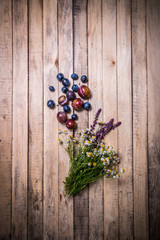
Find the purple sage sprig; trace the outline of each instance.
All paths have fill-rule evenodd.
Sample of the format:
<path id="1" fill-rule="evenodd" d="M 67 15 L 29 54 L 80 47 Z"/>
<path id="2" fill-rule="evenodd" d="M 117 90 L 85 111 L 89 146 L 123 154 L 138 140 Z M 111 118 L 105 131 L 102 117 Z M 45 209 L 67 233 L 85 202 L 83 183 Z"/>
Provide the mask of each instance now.
<path id="1" fill-rule="evenodd" d="M 101 110 L 102 112 L 102 109 L 98 109 L 98 110 L 95 116 L 93 123 L 90 127 L 90 132 L 94 132 L 92 131 L 94 130 L 96 125 L 97 125 L 98 121 L 97 123 Z"/>
<path id="2" fill-rule="evenodd" d="M 102 127 L 98 132 L 97 130 L 96 137 L 97 141 L 100 142 L 101 142 L 102 138 L 103 140 L 105 136 L 112 130 L 113 130 L 121 124 L 121 123 L 120 121 L 113 125 L 114 118 L 113 120 L 112 118 L 109 122 L 104 125 L 104 127 Z"/>

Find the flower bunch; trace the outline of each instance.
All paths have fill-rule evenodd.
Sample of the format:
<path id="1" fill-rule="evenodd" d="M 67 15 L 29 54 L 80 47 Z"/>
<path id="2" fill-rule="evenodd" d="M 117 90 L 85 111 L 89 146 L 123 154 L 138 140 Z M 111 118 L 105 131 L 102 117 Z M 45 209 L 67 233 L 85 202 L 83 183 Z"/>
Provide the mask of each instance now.
<path id="1" fill-rule="evenodd" d="M 82 132 L 77 133 L 78 137 L 74 137 L 66 131 L 62 131 L 60 128 L 58 133 L 63 135 L 58 141 L 62 144 L 64 144 L 65 148 L 68 153 L 70 157 L 70 167 L 68 175 L 65 180 L 64 185 L 65 194 L 74 195 L 86 187 L 89 183 L 94 182 L 100 178 L 104 176 L 108 178 L 113 178 L 117 179 L 120 177 L 119 172 L 123 172 L 126 170 L 122 169 L 118 170 L 119 158 L 117 153 L 115 149 L 111 146 L 105 145 L 104 141 L 104 137 L 112 130 L 113 130 L 121 124 L 120 121 L 113 125 L 114 119 L 112 119 L 107 123 L 98 123 L 98 118 L 102 109 L 99 109 L 96 114 L 93 123 L 90 128 L 82 129 Z M 100 126 L 96 129 L 95 129 L 98 124 Z"/>

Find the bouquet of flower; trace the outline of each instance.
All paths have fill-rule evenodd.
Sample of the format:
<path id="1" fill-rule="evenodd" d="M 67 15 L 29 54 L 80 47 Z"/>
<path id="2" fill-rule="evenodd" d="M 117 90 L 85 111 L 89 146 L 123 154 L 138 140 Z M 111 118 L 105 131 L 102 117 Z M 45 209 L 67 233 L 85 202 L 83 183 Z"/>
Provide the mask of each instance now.
<path id="1" fill-rule="evenodd" d="M 64 143 L 66 151 L 68 152 L 70 159 L 70 166 L 68 176 L 65 178 L 64 187 L 65 194 L 70 195 L 74 195 L 79 192 L 86 187 L 89 183 L 94 182 L 105 175 L 108 178 L 113 178 L 117 179 L 120 177 L 119 172 L 124 172 L 125 170 L 123 168 L 119 170 L 118 169 L 119 160 L 118 155 L 114 148 L 111 146 L 105 145 L 104 141 L 104 137 L 112 130 L 113 130 L 121 124 L 121 122 L 113 123 L 115 119 L 112 119 L 107 123 L 98 122 L 98 118 L 101 111 L 101 109 L 99 109 L 96 114 L 93 123 L 90 127 L 90 129 L 83 129 L 82 132 L 77 133 L 78 137 L 77 138 L 72 136 L 65 130 L 63 131 L 59 128 L 59 134 L 63 134 L 64 137 L 58 139 L 59 143 L 62 144 Z M 100 126 L 96 129 L 97 125 Z"/>

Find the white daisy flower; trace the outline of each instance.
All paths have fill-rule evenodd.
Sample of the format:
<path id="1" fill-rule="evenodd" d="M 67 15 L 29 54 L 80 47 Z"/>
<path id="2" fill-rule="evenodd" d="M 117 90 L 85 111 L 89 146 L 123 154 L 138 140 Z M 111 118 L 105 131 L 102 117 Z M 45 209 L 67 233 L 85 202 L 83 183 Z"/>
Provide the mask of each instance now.
<path id="1" fill-rule="evenodd" d="M 118 173 L 115 177 L 117 178 L 115 179 L 119 179 L 120 177 Z"/>
<path id="2" fill-rule="evenodd" d="M 86 140 L 84 144 L 88 146 L 92 145 L 91 144 L 91 141 L 87 140 Z"/>
<path id="3" fill-rule="evenodd" d="M 86 152 L 87 157 L 91 157 L 92 155 L 92 153 L 90 152 Z"/>
<path id="4" fill-rule="evenodd" d="M 60 129 L 58 129 L 58 134 L 62 133 L 63 131 Z"/>
<path id="5" fill-rule="evenodd" d="M 61 144 L 64 142 L 59 138 L 58 137 L 58 142 Z"/>

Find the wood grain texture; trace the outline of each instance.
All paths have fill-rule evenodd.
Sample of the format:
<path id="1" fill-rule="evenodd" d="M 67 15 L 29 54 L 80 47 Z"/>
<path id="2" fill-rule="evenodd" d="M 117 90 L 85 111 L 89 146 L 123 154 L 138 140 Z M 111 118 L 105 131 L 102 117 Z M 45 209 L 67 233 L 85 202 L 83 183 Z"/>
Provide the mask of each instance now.
<path id="1" fill-rule="evenodd" d="M 12 14 L 11 1 L 9 0 L 8 1 L 2 0 L 0 8 L 0 43 L 1 41 L 0 48 L 0 88 L 1 92 L 0 97 L 0 101 L 1 105 L 0 110 L 0 239 L 10 239 L 11 235 L 11 189 L 12 169 L 11 171 L 12 161 L 11 157 L 12 149 Z"/>
<path id="2" fill-rule="evenodd" d="M 0 140 L 0 239 L 66 239 L 90 239 L 159 239 L 160 211 L 159 168 L 160 138 L 160 110 L 159 106 L 160 96 L 159 66 L 160 60 L 160 2 L 156 0 L 56 0 L 0 0 L 0 7 Z M 89 112 L 83 111 L 78 114 L 78 131 L 90 125 L 98 108 L 104 108 L 99 120 L 109 121 L 111 117 L 122 122 L 121 126 L 106 137 L 106 143 L 118 148 L 121 164 L 126 170 L 119 181 L 111 181 L 107 179 L 102 179 L 86 188 L 77 196 L 68 198 L 63 195 L 64 181 L 69 169 L 69 159 L 63 147 L 58 145 L 58 128 L 66 129 L 65 125 L 59 124 L 56 118 L 57 112 L 62 109 L 57 103 L 58 96 L 62 95 L 62 84 L 57 81 L 56 76 L 58 72 L 62 72 L 71 82 L 71 87 L 73 82 L 70 77 L 73 72 L 78 72 L 79 78 L 73 83 L 82 85 L 80 78 L 83 73 L 88 75 L 89 80 L 86 84 L 90 87 L 92 94 L 90 101 L 93 109 Z M 46 102 L 52 98 L 56 104 L 55 109 L 49 109 Z M 54 92 L 49 91 L 50 84 L 56 88 Z M 73 111 L 68 115 L 69 119 Z"/>
<path id="3" fill-rule="evenodd" d="M 117 55 L 116 48 L 116 17 L 116 9 L 117 11 L 116 1 L 110 0 L 103 0 L 102 4 L 103 36 L 103 101 L 104 105 L 103 106 L 103 116 L 104 122 L 108 122 L 113 117 L 117 123 L 117 81 L 116 76 L 117 72 L 116 71 L 117 64 L 116 53 Z M 108 179 L 104 178 L 104 239 L 118 239 L 118 181 L 112 181 Z M 106 136 L 105 140 L 106 144 L 113 146 L 117 149 L 117 129 L 116 129 Z"/>
<path id="4" fill-rule="evenodd" d="M 28 169 L 29 169 L 28 175 L 29 179 L 28 194 L 28 239 L 42 239 L 42 176 L 43 154 L 43 89 L 42 54 L 42 1 L 37 0 L 35 1 L 30 0 L 29 3 L 29 165 Z"/>
<path id="5" fill-rule="evenodd" d="M 92 110 L 89 114 L 89 123 L 91 124 L 98 109 L 104 107 L 102 106 L 103 98 L 103 94 L 102 73 L 102 33 L 101 10 L 101 1 L 92 0 L 94 1 L 89 0 L 88 3 L 88 60 L 89 82 L 89 86 L 92 91 L 92 96 L 91 100 Z M 97 240 L 103 239 L 103 225 L 104 221 L 103 204 L 103 178 L 94 183 L 89 185 L 89 240 L 95 239 L 99 239 Z"/>
<path id="6" fill-rule="evenodd" d="M 12 223 L 13 239 L 27 239 L 27 172 L 28 150 L 28 47 L 27 26 L 28 28 L 27 19 L 27 0 L 21 0 L 17 1 L 13 1 L 13 150 L 12 173 L 13 178 L 12 183 Z"/>
<path id="7" fill-rule="evenodd" d="M 147 159 L 147 92 L 146 69 L 146 40 L 145 11 L 145 1 L 141 1 L 133 0 L 132 3 L 132 53 L 133 87 L 133 158 L 134 180 L 134 235 L 135 239 L 148 239 L 148 182 L 148 177 L 147 170 L 148 172 Z"/>
<path id="8" fill-rule="evenodd" d="M 56 118 L 57 109 L 49 109 L 47 106 L 47 100 L 53 99 L 57 105 L 58 91 L 58 82 L 56 77 L 58 70 L 58 47 L 57 24 L 57 1 L 47 0 L 43 2 L 43 28 L 44 64 L 44 183 L 43 212 L 43 239 L 58 239 L 58 140 L 58 122 Z M 55 90 L 53 93 L 48 90 L 50 85 L 54 86 Z"/>
<path id="9" fill-rule="evenodd" d="M 73 64 L 74 72 L 78 73 L 79 77 L 79 79 L 75 81 L 75 84 L 82 85 L 82 83 L 80 79 L 82 75 L 88 75 L 88 70 L 87 53 L 88 49 L 87 48 L 87 30 L 88 32 L 87 25 L 87 1 L 85 0 L 76 0 L 72 3 L 74 3 L 73 8 L 73 26 L 74 40 L 73 44 L 74 48 L 74 62 Z M 82 239 L 84 240 L 88 240 L 89 234 L 89 196 L 88 187 L 86 187 L 86 188 L 74 197 L 74 238 L 78 240 Z M 88 112 L 84 110 L 85 111 L 78 112 L 78 117 L 79 119 L 78 124 L 77 131 L 80 131 L 88 126 Z"/>
<path id="10" fill-rule="evenodd" d="M 159 123 L 160 115 L 160 110 L 159 106 L 160 98 L 160 82 L 159 78 L 160 74 L 160 70 L 159 66 L 160 60 L 160 1 L 154 0 L 148 0 L 147 3 L 147 64 L 148 86 L 148 142 L 149 164 L 149 208 L 150 230 L 150 239 L 159 239 L 160 233 L 160 190 L 159 186 L 160 176 L 160 166 L 159 162 L 160 158 L 160 121 Z"/>
<path id="11" fill-rule="evenodd" d="M 72 0 L 58 0 L 58 21 L 59 43 L 59 72 L 62 72 L 66 78 L 70 78 L 70 77 L 73 72 L 73 40 L 72 9 Z M 73 239 L 74 234 L 73 219 L 73 197 L 64 197 L 63 193 L 64 189 L 64 184 L 63 182 L 68 173 L 69 167 L 69 159 L 63 145 L 59 145 L 59 239 Z M 59 97 L 62 93 L 61 90 L 62 85 L 63 84 L 59 83 Z M 63 130 L 67 128 L 59 123 L 59 127 Z M 62 107 L 59 106 L 59 110 L 62 110 Z M 72 135 L 72 130 L 71 133 Z"/>
<path id="12" fill-rule="evenodd" d="M 118 120 L 122 122 L 122 125 L 118 129 L 118 146 L 121 162 L 120 167 L 124 167 L 126 170 L 125 174 L 121 176 L 119 183 L 119 239 L 133 239 L 133 194 L 132 157 L 132 97 L 131 74 L 131 0 L 119 0 L 117 3 L 117 60 L 118 92 Z"/>

